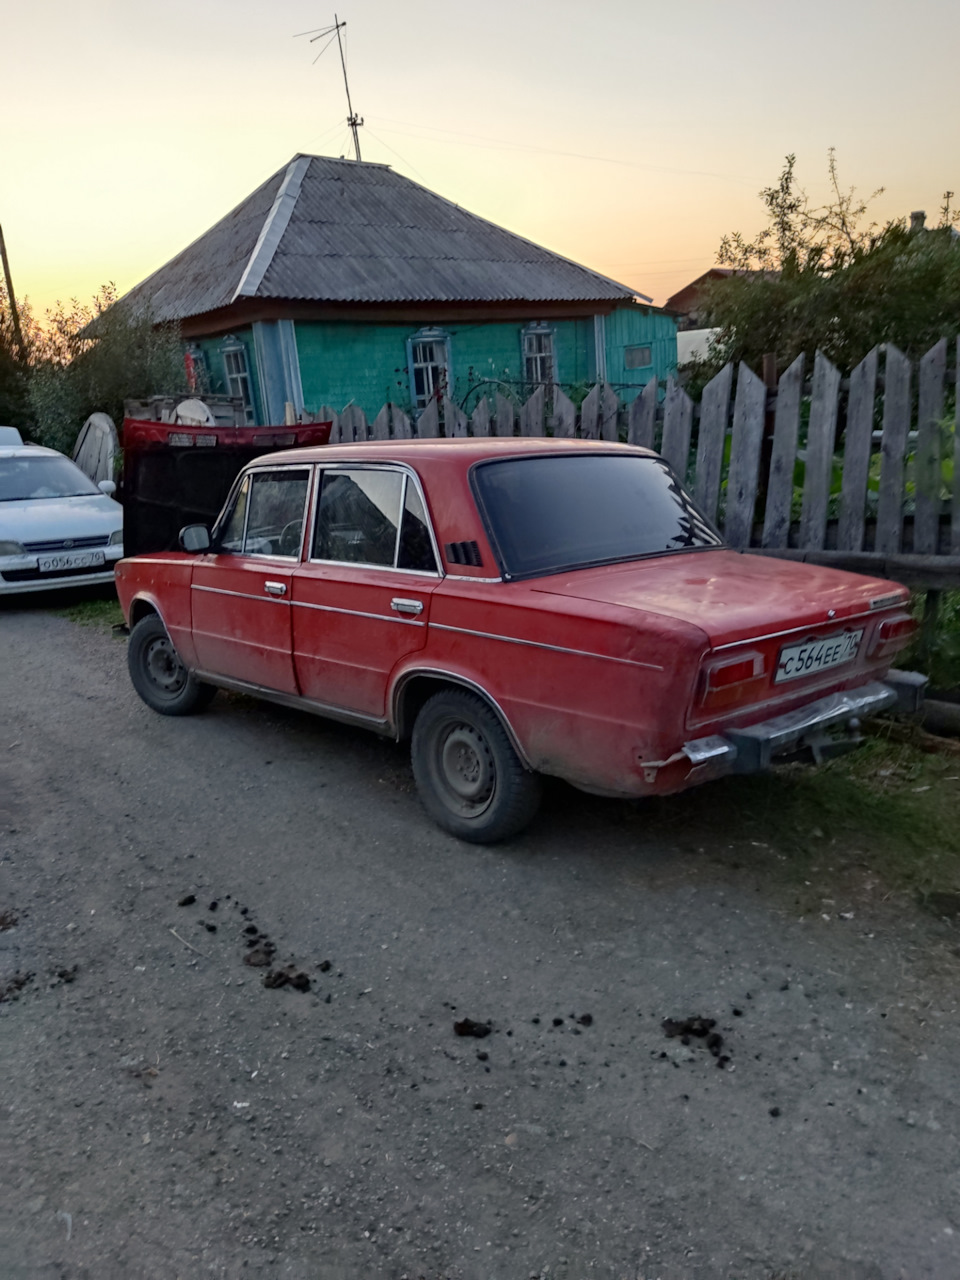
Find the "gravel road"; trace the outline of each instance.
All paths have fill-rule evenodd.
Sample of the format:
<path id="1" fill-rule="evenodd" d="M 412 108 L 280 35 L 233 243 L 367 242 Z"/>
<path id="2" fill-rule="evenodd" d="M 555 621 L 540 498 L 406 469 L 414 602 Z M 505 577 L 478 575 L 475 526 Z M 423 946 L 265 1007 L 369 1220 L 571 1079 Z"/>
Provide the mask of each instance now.
<path id="1" fill-rule="evenodd" d="M 259 1276 L 287 1280 L 515 1280 L 592 1277 L 626 1280 L 803 1277 L 873 1280 L 960 1276 L 960 1178 L 956 931 L 896 899 L 800 917 L 780 879 L 722 862 L 708 848 L 670 847 L 646 837 L 643 806 L 601 801 L 552 785 L 533 829 L 506 848 L 464 846 L 433 827 L 419 808 L 404 750 L 357 731 L 222 694 L 205 715 L 177 720 L 153 715 L 131 691 L 122 640 L 28 605 L 0 609 L 0 1278 L 11 1280 L 108 1280 Z M 715 1019 L 666 1030 L 663 1019 Z"/>

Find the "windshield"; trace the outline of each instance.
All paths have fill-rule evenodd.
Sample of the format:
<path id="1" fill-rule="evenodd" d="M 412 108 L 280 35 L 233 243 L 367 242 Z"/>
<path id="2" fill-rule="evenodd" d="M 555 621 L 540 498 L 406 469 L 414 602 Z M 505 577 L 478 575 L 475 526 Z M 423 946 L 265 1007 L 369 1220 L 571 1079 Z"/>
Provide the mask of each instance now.
<path id="1" fill-rule="evenodd" d="M 100 494 L 98 487 L 66 457 L 44 455 L 35 457 L 19 456 L 0 458 L 0 501 L 14 501 L 32 499 L 47 499 Z"/>
<path id="2" fill-rule="evenodd" d="M 719 546 L 723 543 L 660 458 L 622 454 L 582 454 L 500 460 L 476 466 L 474 473 L 475 490 L 505 572 L 515 578 L 672 552 Z"/>

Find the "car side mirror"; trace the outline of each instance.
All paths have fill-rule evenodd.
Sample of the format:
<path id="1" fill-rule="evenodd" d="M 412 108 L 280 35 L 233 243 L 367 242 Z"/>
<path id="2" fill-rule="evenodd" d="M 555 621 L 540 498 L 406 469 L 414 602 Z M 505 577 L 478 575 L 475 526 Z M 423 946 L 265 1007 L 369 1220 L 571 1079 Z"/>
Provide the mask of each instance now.
<path id="1" fill-rule="evenodd" d="M 116 491 L 116 485 L 114 481 L 105 479 L 98 482 L 97 486 L 102 493 L 107 496 L 113 496 Z"/>
<path id="2" fill-rule="evenodd" d="M 210 530 L 203 524 L 191 524 L 181 529 L 179 536 L 179 545 L 183 551 L 196 554 L 208 551 L 211 545 Z"/>

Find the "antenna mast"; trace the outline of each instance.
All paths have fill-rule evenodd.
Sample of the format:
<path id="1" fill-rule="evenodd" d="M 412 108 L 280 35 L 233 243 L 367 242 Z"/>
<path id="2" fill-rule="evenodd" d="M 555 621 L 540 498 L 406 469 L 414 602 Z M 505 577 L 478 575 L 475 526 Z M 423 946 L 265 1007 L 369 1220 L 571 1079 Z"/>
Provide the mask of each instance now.
<path id="1" fill-rule="evenodd" d="M 333 26 L 312 32 L 297 33 L 301 35 L 310 35 L 310 44 L 324 37 L 330 37 L 314 60 L 316 62 L 332 41 L 334 33 L 338 43 L 348 108 L 348 116 L 347 121 L 352 133 L 356 160 L 361 162 L 361 153 L 359 141 L 358 130 L 364 123 L 363 118 L 354 112 L 351 100 L 346 66 L 341 34 L 341 30 L 347 26 L 346 21 L 340 22 L 336 13 Z"/>

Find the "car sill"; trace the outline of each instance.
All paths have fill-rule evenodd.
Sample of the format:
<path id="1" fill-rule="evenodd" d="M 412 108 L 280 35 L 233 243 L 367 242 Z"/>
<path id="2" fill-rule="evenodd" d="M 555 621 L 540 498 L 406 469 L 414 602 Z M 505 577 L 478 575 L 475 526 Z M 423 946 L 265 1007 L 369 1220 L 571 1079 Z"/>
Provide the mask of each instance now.
<path id="1" fill-rule="evenodd" d="M 375 717 L 322 703 L 297 695 L 271 689 L 251 683 L 198 669 L 194 669 L 191 673 L 196 679 L 222 689 L 245 694 L 344 723 L 369 729 L 383 736 L 391 737 L 395 736 L 394 728 L 387 719 Z"/>

